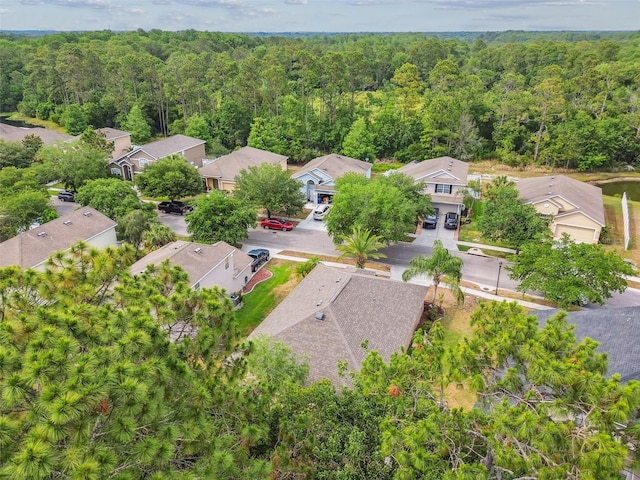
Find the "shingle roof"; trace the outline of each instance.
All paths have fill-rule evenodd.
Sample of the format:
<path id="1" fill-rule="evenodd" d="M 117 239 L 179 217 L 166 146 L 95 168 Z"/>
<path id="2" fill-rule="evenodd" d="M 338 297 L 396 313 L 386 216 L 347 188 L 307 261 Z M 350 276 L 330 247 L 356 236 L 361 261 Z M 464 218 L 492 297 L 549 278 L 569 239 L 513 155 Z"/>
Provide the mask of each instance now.
<path id="1" fill-rule="evenodd" d="M 371 164 L 363 161 L 336 154 L 331 154 L 324 156 L 315 158 L 302 167 L 292 175 L 295 179 L 305 173 L 310 172 L 315 169 L 319 169 L 327 173 L 331 178 L 336 179 L 347 173 L 353 172 L 365 175 L 371 168 Z"/>
<path id="2" fill-rule="evenodd" d="M 575 324 L 575 335 L 578 341 L 588 337 L 599 342 L 598 351 L 608 355 L 608 374 L 621 373 L 621 381 L 640 380 L 640 306 L 629 306 L 631 307 L 590 309 L 567 313 L 567 322 Z M 558 312 L 558 310 L 541 310 L 531 314 L 538 319 L 541 326 L 545 325 L 547 320 Z"/>
<path id="3" fill-rule="evenodd" d="M 516 186 L 519 192 L 519 196 L 527 203 L 538 203 L 546 200 L 551 201 L 555 198 L 561 198 L 574 205 L 575 209 L 560 212 L 557 217 L 567 213 L 581 212 L 588 216 L 601 225 L 605 226 L 604 209 L 601 188 L 562 175 L 522 178 L 516 182 Z"/>
<path id="4" fill-rule="evenodd" d="M 198 169 L 202 177 L 219 178 L 227 180 L 233 180 L 243 170 L 247 170 L 253 166 L 258 166 L 264 163 L 279 164 L 289 158 L 286 156 L 247 146 L 211 161 Z"/>
<path id="5" fill-rule="evenodd" d="M 91 207 L 81 207 L 74 211 L 44 224 L 39 227 L 20 234 L 0 244 L 0 266 L 18 265 L 25 269 L 39 265 L 50 257 L 54 252 L 66 250 L 79 241 L 88 241 L 109 229 L 114 229 L 117 223 Z"/>
<path id="6" fill-rule="evenodd" d="M 456 159 L 448 156 L 444 156 L 419 162 L 412 162 L 398 169 L 397 172 L 406 174 L 411 177 L 416 181 L 423 181 L 433 183 L 441 181 L 453 185 L 467 185 L 468 163 Z"/>
<path id="7" fill-rule="evenodd" d="M 58 142 L 65 142 L 73 140 L 77 138 L 70 135 L 58 132 L 54 130 L 38 127 L 28 128 L 18 127 L 11 125 L 0 123 L 0 138 L 8 142 L 22 141 L 26 135 L 32 134 L 40 137 L 45 145 L 53 145 Z"/>
<path id="8" fill-rule="evenodd" d="M 178 134 L 141 146 L 140 149 L 151 156 L 156 159 L 161 159 L 173 154 L 178 154 L 183 151 L 205 143 L 205 141 L 184 135 Z"/>
<path id="9" fill-rule="evenodd" d="M 129 272 L 133 275 L 138 275 L 144 272 L 147 266 L 152 264 L 159 265 L 166 260 L 183 268 L 188 275 L 192 285 L 196 284 L 209 272 L 229 255 L 233 254 L 234 277 L 238 275 L 251 263 L 252 259 L 243 252 L 228 244 L 221 241 L 211 245 L 180 241 L 176 241 L 166 245 L 150 253 L 132 265 Z"/>
<path id="10" fill-rule="evenodd" d="M 346 384 L 348 380 L 339 376 L 337 370 L 338 360 L 348 361 L 349 369 L 358 370 L 367 352 L 362 346 L 363 342 L 368 342 L 368 350 L 376 350 L 386 362 L 394 352 L 409 346 L 423 308 L 427 287 L 419 285 L 395 281 L 334 268 L 319 264 L 298 285 L 269 315 L 252 333 L 249 338 L 269 335 L 286 343 L 295 353 L 307 358 L 310 366 L 309 381 L 327 378 L 338 384 Z M 315 317 L 319 312 L 325 316 L 321 321 Z"/>
<path id="11" fill-rule="evenodd" d="M 129 132 L 119 130 L 114 128 L 108 127 L 104 127 L 97 130 L 105 134 L 106 140 L 109 141 L 113 140 L 117 138 L 128 136 L 130 136 Z"/>

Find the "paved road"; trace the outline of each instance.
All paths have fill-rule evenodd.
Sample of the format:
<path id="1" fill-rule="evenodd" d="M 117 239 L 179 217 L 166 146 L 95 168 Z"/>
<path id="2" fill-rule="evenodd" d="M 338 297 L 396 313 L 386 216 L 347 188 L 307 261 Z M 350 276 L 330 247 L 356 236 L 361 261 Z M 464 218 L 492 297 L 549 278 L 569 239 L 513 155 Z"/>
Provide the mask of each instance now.
<path id="1" fill-rule="evenodd" d="M 263 247 L 278 251 L 285 250 L 313 253 L 320 255 L 333 256 L 339 255 L 327 233 L 323 223 L 309 218 L 300 223 L 293 231 L 287 232 L 268 230 L 260 228 L 250 229 L 248 238 L 243 247 L 244 251 L 257 247 Z M 464 260 L 463 279 L 477 284 L 485 291 L 495 291 L 498 280 L 498 272 L 500 272 L 499 285 L 501 289 L 515 290 L 517 285 L 510 277 L 507 268 L 508 262 L 495 258 L 478 256 L 450 249 L 451 252 Z M 401 242 L 390 246 L 383 250 L 388 257 L 377 261 L 392 266 L 393 278 L 400 278 L 402 271 L 407 268 L 411 259 L 417 255 L 431 256 L 431 237 L 437 236 L 445 240 L 446 230 L 436 232 L 432 230 L 425 233 L 414 243 Z M 640 290 L 628 289 L 624 294 L 615 294 L 605 304 L 609 307 L 618 307 L 640 305 Z M 183 216 L 158 212 L 160 222 L 171 227 L 178 235 L 187 236 L 186 224 Z M 79 206 L 75 203 L 63 202 L 52 196 L 52 203 L 60 215 L 69 213 Z M 589 304 L 586 308 L 601 308 L 601 306 Z M 499 267 L 500 261 L 503 265 Z"/>

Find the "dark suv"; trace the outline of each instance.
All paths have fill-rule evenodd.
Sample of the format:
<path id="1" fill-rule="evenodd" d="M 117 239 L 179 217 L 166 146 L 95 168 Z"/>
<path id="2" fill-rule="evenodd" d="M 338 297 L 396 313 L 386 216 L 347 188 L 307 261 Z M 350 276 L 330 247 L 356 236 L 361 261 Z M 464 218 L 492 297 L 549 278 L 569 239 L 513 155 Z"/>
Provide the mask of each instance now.
<path id="1" fill-rule="evenodd" d="M 193 210 L 193 207 L 185 203 L 177 201 L 170 202 L 160 202 L 157 209 L 165 213 L 176 213 L 182 215 L 189 212 Z"/>
<path id="2" fill-rule="evenodd" d="M 438 219 L 439 213 L 439 208 L 435 207 L 434 208 L 434 213 L 427 215 L 423 222 L 423 228 L 428 229 L 435 229 L 437 226 Z"/>
<path id="3" fill-rule="evenodd" d="M 453 212 L 447 212 L 445 216 L 445 221 L 444 225 L 445 229 L 447 229 L 454 230 L 458 228 L 459 221 L 459 217 L 457 213 Z"/>
<path id="4" fill-rule="evenodd" d="M 251 270 L 252 272 L 256 272 L 260 266 L 268 261 L 270 257 L 269 250 L 265 249 L 254 249 L 247 252 L 248 256 L 252 257 Z"/>
<path id="5" fill-rule="evenodd" d="M 75 202 L 75 192 L 67 191 L 63 190 L 59 192 L 57 197 L 62 201 L 67 202 L 67 201 L 71 202 Z"/>

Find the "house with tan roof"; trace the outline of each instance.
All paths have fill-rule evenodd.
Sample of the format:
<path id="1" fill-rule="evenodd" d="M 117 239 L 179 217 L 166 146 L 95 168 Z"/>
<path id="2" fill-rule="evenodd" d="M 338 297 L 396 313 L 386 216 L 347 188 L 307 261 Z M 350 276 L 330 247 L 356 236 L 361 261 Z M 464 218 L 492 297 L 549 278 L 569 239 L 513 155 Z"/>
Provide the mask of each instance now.
<path id="1" fill-rule="evenodd" d="M 149 265 L 159 265 L 166 261 L 174 265 L 179 266 L 187 273 L 191 287 L 195 289 L 218 286 L 230 293 L 240 292 L 252 276 L 251 269 L 252 258 L 229 244 L 221 241 L 211 245 L 181 241 L 177 241 L 166 245 L 150 253 L 132 265 L 129 272 L 133 275 L 141 275 Z"/>
<path id="2" fill-rule="evenodd" d="M 573 241 L 585 243 L 597 243 L 602 229 L 605 225 L 604 207 L 601 188 L 561 175 L 539 177 L 519 179 L 516 184 L 521 199 L 535 207 L 539 214 L 551 217 L 550 228 L 554 238 L 560 239 L 564 233 L 568 234 Z"/>
<path id="3" fill-rule="evenodd" d="M 468 170 L 469 164 L 448 156 L 444 156 L 418 162 L 412 162 L 394 171 L 410 176 L 416 183 L 423 182 L 427 185 L 423 193 L 431 195 L 432 206 L 440 208 L 441 213 L 452 211 L 460 214 L 462 209 L 464 193 L 467 185 Z"/>
<path id="4" fill-rule="evenodd" d="M 12 238 L 0 243 L 0 267 L 15 265 L 27 269 L 44 269 L 44 264 L 54 253 L 68 250 L 79 241 L 83 241 L 90 246 L 100 249 L 117 245 L 116 230 L 117 223 L 91 207 L 82 207 L 74 211 L 35 228 L 19 234 Z"/>
<path id="5" fill-rule="evenodd" d="M 376 350 L 385 361 L 389 361 L 393 353 L 409 346 L 422 315 L 427 286 L 396 281 L 350 270 L 318 264 L 248 337 L 254 339 L 264 336 L 271 337 L 288 345 L 297 356 L 309 362 L 309 382 L 327 378 L 337 385 L 349 384 L 350 378 L 338 375 L 338 362 L 346 362 L 349 370 L 358 371 L 369 350 Z"/>
<path id="6" fill-rule="evenodd" d="M 366 162 L 341 155 L 335 154 L 330 154 L 312 160 L 294 173 L 292 177 L 301 183 L 301 191 L 306 197 L 308 201 L 315 203 L 330 203 L 335 193 L 335 180 L 339 178 L 347 173 L 351 172 L 363 175 L 367 178 L 371 178 L 371 170 L 372 164 Z"/>
<path id="7" fill-rule="evenodd" d="M 109 164 L 109 168 L 112 174 L 117 175 L 121 175 L 124 180 L 132 180 L 134 175 L 141 172 L 146 166 L 170 155 L 177 155 L 183 157 L 188 163 L 196 168 L 201 167 L 205 154 L 205 141 L 183 135 L 176 135 L 133 148 L 128 152 L 115 159 Z"/>
<path id="8" fill-rule="evenodd" d="M 252 147 L 246 146 L 218 158 L 211 160 L 205 160 L 203 165 L 199 169 L 201 177 L 205 180 L 207 191 L 215 190 L 232 191 L 235 187 L 235 178 L 244 170 L 248 170 L 252 167 L 257 167 L 265 163 L 274 164 L 279 165 L 285 172 L 287 169 L 287 161 L 288 157 L 256 148 Z"/>
<path id="9" fill-rule="evenodd" d="M 128 152 L 132 149 L 131 134 L 128 132 L 109 127 L 107 127 L 98 129 L 98 132 L 104 134 L 106 142 L 112 142 L 114 146 L 111 155 L 114 160 L 119 158 Z"/>

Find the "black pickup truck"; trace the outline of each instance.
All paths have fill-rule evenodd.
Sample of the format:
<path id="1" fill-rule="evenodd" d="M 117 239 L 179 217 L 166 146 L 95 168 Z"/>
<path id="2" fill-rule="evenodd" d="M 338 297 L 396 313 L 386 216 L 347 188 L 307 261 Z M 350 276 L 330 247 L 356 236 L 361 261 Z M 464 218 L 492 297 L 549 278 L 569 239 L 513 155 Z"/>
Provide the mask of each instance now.
<path id="1" fill-rule="evenodd" d="M 158 210 L 167 213 L 176 213 L 182 215 L 189 212 L 193 210 L 193 207 L 185 203 L 177 201 L 170 202 L 160 202 L 158 205 Z"/>

